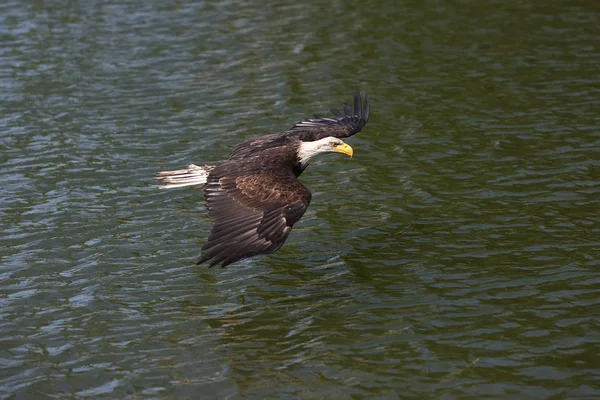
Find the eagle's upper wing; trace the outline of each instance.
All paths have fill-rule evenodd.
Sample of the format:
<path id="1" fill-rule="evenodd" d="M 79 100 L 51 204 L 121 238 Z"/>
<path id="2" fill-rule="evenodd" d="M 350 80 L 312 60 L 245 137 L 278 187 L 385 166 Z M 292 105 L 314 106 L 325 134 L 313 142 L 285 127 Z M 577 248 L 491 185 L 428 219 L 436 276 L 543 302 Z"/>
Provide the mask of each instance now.
<path id="1" fill-rule="evenodd" d="M 367 123 L 369 116 L 369 99 L 367 94 L 362 98 L 357 86 L 354 93 L 354 103 L 352 108 L 348 103 L 343 103 L 343 112 L 336 109 L 331 109 L 333 117 L 326 117 L 315 115 L 313 119 L 308 119 L 294 125 L 287 133 L 294 136 L 303 141 L 314 141 L 330 136 L 340 138 L 345 138 L 360 132 Z"/>
<path id="2" fill-rule="evenodd" d="M 282 145 L 289 141 L 299 140 L 304 141 L 314 141 L 330 136 L 340 138 L 348 137 L 359 132 L 367 124 L 369 116 L 369 99 L 366 93 L 363 99 L 357 87 L 354 94 L 354 103 L 352 107 L 347 103 L 343 103 L 343 112 L 336 109 L 331 110 L 333 116 L 329 117 L 324 117 L 316 115 L 314 119 L 309 119 L 297 123 L 287 131 L 282 133 L 261 136 L 248 140 L 237 145 L 234 149 L 230 159 L 240 159 L 266 149 Z"/>
<path id="3" fill-rule="evenodd" d="M 308 207 L 311 197 L 310 191 L 296 178 L 291 169 L 273 167 L 265 163 L 259 168 L 244 167 L 245 162 L 229 162 L 217 167 L 211 172 L 204 190 L 207 210 L 213 222 L 212 229 L 198 264 L 208 261 L 212 266 L 220 263 L 223 267 L 240 259 L 263 253 L 270 253 L 281 247 L 287 238 L 293 226 L 302 216 Z"/>

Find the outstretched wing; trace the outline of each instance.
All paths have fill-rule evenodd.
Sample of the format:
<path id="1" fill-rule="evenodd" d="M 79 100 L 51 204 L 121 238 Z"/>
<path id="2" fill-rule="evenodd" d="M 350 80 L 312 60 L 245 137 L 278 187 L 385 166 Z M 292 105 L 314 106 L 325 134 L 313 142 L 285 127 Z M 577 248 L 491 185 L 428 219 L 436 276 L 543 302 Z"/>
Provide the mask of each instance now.
<path id="1" fill-rule="evenodd" d="M 203 249 L 203 254 L 198 263 L 209 262 L 211 266 L 219 264 L 223 267 L 240 259 L 260 254 L 272 253 L 281 247 L 287 238 L 293 226 L 302 216 L 308 207 L 311 197 L 310 191 L 301 184 L 291 171 L 266 167 L 243 174 L 238 173 L 244 169 L 235 163 L 227 163 L 213 169 L 204 190 L 206 201 L 206 207 L 213 222 L 213 226 L 207 242 Z"/>
<path id="2" fill-rule="evenodd" d="M 287 131 L 282 133 L 260 136 L 241 143 L 236 146 L 233 151 L 230 160 L 240 159 L 266 149 L 280 146 L 289 142 L 297 140 L 305 141 L 315 141 L 330 136 L 340 138 L 348 137 L 361 131 L 368 121 L 370 109 L 368 95 L 362 97 L 357 87 L 354 94 L 354 103 L 352 107 L 347 103 L 343 103 L 343 111 L 336 109 L 331 110 L 333 116 L 329 117 L 324 117 L 316 115 L 314 119 L 309 119 L 295 124 L 292 128 Z"/>
<path id="3" fill-rule="evenodd" d="M 313 141 L 322 139 L 330 136 L 340 138 L 345 138 L 360 132 L 367 123 L 369 116 L 369 100 L 367 94 L 362 98 L 357 86 L 354 93 L 354 103 L 352 107 L 347 103 L 343 103 L 343 111 L 336 109 L 331 109 L 332 117 L 326 117 L 315 115 L 313 119 L 308 119 L 294 125 L 288 132 L 292 135 L 303 141 Z"/>

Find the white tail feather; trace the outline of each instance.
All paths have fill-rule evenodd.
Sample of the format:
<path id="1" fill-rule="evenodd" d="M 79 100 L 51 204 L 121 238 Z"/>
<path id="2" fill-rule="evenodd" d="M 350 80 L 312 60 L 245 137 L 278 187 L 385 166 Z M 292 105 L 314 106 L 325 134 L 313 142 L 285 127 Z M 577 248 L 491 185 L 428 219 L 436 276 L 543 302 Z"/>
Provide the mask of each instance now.
<path id="1" fill-rule="evenodd" d="M 215 167 L 211 166 L 206 166 L 202 167 L 192 164 L 190 164 L 187 168 L 179 170 L 167 171 L 158 172 L 154 178 L 162 184 L 159 188 L 164 189 L 191 186 L 201 186 L 206 184 L 209 173 Z"/>

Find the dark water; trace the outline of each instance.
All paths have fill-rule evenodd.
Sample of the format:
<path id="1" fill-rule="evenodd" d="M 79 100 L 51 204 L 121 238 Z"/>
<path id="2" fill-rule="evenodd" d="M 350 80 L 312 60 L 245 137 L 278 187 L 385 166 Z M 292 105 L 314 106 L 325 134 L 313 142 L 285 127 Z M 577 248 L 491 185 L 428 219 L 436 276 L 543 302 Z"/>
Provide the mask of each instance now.
<path id="1" fill-rule="evenodd" d="M 600 50 L 600 8 L 593 2 L 442 2 L 274 2 L 269 6 L 261 2 L 46 2 L 9 0 L 0 5 L 0 168 L 2 179 L 0 195 L 0 397 L 8 399 L 55 398 L 280 398 L 591 399 L 600 397 Z M 314 192 L 311 207 L 284 247 L 274 255 L 244 261 L 221 270 L 193 266 L 210 227 L 199 193 L 193 190 L 158 191 L 150 179 L 157 170 L 225 160 L 232 145 L 248 137 L 281 130 L 314 113 L 322 113 L 350 98 L 355 82 L 371 94 L 373 113 L 368 127 L 352 140 L 355 158 L 325 157 L 310 165 L 302 180 Z"/>

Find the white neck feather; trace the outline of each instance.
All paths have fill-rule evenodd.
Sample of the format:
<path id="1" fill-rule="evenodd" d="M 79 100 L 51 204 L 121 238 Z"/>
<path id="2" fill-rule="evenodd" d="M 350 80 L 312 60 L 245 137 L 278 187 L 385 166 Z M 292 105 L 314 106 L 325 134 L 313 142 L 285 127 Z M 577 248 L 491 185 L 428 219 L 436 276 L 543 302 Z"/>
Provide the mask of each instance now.
<path id="1" fill-rule="evenodd" d="M 326 137 L 326 138 L 319 140 L 311 142 L 301 142 L 298 151 L 298 160 L 302 166 L 306 166 L 315 155 L 326 152 L 332 151 L 330 146 L 327 144 L 331 141 L 332 137 Z"/>

